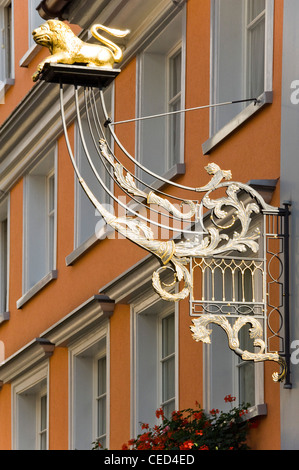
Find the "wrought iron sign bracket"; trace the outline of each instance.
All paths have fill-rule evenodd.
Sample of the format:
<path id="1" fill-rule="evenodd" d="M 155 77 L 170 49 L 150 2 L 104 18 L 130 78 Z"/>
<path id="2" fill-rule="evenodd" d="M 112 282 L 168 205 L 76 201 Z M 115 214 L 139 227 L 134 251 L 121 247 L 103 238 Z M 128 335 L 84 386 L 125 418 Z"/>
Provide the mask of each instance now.
<path id="1" fill-rule="evenodd" d="M 286 363 L 286 374 L 284 382 L 284 389 L 292 389 L 291 374 L 291 363 L 290 340 L 290 222 L 291 210 L 292 203 L 289 201 L 283 201 L 284 208 L 280 210 L 283 218 L 284 228 L 283 226 L 284 248 L 284 259 L 283 282 L 284 290 L 283 294 L 284 300 L 284 350 L 281 355 L 284 359 Z"/>
<path id="2" fill-rule="evenodd" d="M 211 334 L 210 323 L 220 325 L 226 332 L 230 348 L 244 360 L 258 362 L 273 361 L 282 367 L 280 371 L 273 374 L 273 380 L 277 382 L 285 381 L 285 387 L 290 389 L 289 302 L 289 204 L 285 204 L 284 209 L 270 206 L 255 189 L 243 183 L 231 181 L 232 175 L 230 170 L 222 170 L 217 164 L 209 163 L 205 168 L 209 179 L 205 185 L 200 187 L 191 187 L 167 180 L 144 167 L 137 158 L 132 157 L 118 139 L 106 109 L 103 91 L 117 76 L 121 70 L 107 67 L 90 66 L 90 57 L 95 51 L 88 45 L 87 50 L 89 55 L 86 64 L 57 63 L 54 55 L 39 65 L 33 78 L 60 84 L 60 100 L 62 123 L 69 155 L 79 183 L 86 194 L 106 223 L 118 233 L 160 259 L 161 266 L 152 276 L 152 286 L 164 301 L 175 302 L 189 298 L 192 323 L 191 329 L 194 340 L 209 343 Z M 63 85 L 74 85 L 74 95 L 76 114 L 80 137 L 86 158 L 98 182 L 117 206 L 125 210 L 125 214 L 120 217 L 109 211 L 97 198 L 81 174 L 75 159 L 69 139 L 64 110 Z M 190 191 L 194 199 L 182 198 L 157 190 L 138 178 L 138 172 L 131 172 L 120 162 L 108 143 L 110 138 L 122 151 L 123 155 L 140 170 L 174 188 Z M 119 186 L 126 196 L 145 210 L 136 212 L 132 206 L 117 199 L 95 166 L 94 158 L 99 158 L 113 183 Z M 245 325 L 252 325 L 248 332 L 253 341 L 253 349 L 244 349 L 239 333 Z M 174 280 L 170 287 L 162 283 L 161 272 L 167 269 L 173 272 Z M 50 35 L 52 26 L 64 32 L 66 26 L 57 22 L 44 25 Z M 83 88 L 84 110 L 79 107 L 78 86 Z M 84 111 L 88 122 L 88 131 L 84 130 L 80 118 Z M 45 36 L 41 28 L 34 33 L 36 42 Z M 180 289 L 174 293 L 170 288 L 176 283 Z M 98 102 L 100 103 L 103 122 L 99 119 Z M 91 155 L 87 140 L 94 143 Z M 118 35 L 128 33 L 115 30 L 111 34 Z M 168 237 L 161 236 L 163 230 L 167 230 Z M 75 57 L 78 49 L 72 49 L 71 54 Z M 105 28 L 97 24 L 92 30 Z M 99 99 L 94 96 L 96 89 Z M 158 213 L 160 218 L 151 216 Z"/>

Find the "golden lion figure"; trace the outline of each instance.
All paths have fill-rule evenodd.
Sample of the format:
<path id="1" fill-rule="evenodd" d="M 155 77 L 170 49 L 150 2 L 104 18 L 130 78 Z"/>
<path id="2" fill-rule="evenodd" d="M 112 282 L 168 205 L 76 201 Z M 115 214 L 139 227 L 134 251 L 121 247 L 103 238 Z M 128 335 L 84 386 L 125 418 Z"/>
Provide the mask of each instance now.
<path id="1" fill-rule="evenodd" d="M 41 45 L 47 47 L 52 55 L 48 57 L 39 64 L 37 70 L 33 76 L 33 81 L 36 81 L 45 63 L 60 63 L 69 64 L 80 63 L 92 67 L 112 68 L 114 63 L 121 61 L 123 54 L 122 49 L 111 41 L 105 38 L 98 33 L 98 28 L 116 37 L 125 37 L 130 31 L 125 29 L 125 31 L 109 28 L 99 24 L 93 25 L 91 29 L 92 35 L 107 46 L 95 44 L 91 44 L 84 42 L 74 34 L 69 26 L 63 22 L 58 20 L 49 20 L 32 32 L 33 38 L 36 43 Z"/>

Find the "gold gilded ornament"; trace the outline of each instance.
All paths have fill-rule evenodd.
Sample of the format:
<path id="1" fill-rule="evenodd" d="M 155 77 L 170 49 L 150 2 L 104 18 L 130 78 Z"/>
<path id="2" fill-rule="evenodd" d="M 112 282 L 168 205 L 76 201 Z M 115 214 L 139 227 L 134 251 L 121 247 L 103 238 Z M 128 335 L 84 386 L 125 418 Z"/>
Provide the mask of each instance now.
<path id="1" fill-rule="evenodd" d="M 91 44 L 84 42 L 74 34 L 70 27 L 62 21 L 56 20 L 49 20 L 32 32 L 33 38 L 36 43 L 49 49 L 51 56 L 48 57 L 39 64 L 36 71 L 33 76 L 33 81 L 37 81 L 45 63 L 81 64 L 85 64 L 90 67 L 101 67 L 107 69 L 112 69 L 115 62 L 120 62 L 123 55 L 122 49 L 111 41 L 99 34 L 98 31 L 100 29 L 113 36 L 118 37 L 125 37 L 129 32 L 129 30 L 121 30 L 109 28 L 99 24 L 93 25 L 91 31 L 93 36 L 106 45 Z"/>

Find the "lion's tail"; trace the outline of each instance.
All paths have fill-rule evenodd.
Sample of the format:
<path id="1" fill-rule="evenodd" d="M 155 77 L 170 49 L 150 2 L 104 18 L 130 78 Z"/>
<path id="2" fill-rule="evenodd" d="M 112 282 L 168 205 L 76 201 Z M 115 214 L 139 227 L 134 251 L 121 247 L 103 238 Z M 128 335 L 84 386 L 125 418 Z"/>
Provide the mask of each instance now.
<path id="1" fill-rule="evenodd" d="M 119 62 L 121 59 L 123 54 L 122 49 L 111 41 L 104 37 L 98 33 L 98 29 L 100 29 L 116 37 L 124 37 L 131 31 L 129 30 L 121 30 L 109 28 L 105 26 L 98 24 L 96 24 L 91 27 L 91 34 L 97 39 L 106 45 L 108 45 L 112 50 L 115 62 Z"/>

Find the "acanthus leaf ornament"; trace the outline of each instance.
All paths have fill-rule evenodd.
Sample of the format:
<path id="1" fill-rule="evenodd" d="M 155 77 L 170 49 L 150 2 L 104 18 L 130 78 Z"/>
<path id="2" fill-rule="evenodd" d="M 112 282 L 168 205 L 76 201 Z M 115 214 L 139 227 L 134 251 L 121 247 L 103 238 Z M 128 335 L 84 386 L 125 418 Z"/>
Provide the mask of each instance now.
<path id="1" fill-rule="evenodd" d="M 143 190 L 144 185 L 137 186 L 137 177 L 129 172 L 116 158 L 114 154 L 108 151 L 109 146 L 103 132 L 101 137 L 93 140 L 98 142 L 98 150 L 101 157 L 112 169 L 112 177 L 127 195 L 140 198 L 140 202 L 150 214 L 156 205 L 175 220 L 185 224 L 175 231 L 174 225 L 169 224 L 166 228 L 174 234 L 179 232 L 181 238 L 172 237 L 164 240 L 156 236 L 151 227 L 152 221 L 150 217 L 137 213 L 126 204 L 122 206 L 133 215 L 118 217 L 97 200 L 87 183 L 82 177 L 74 158 L 68 138 L 63 103 L 63 89 L 60 84 L 61 113 L 68 150 L 79 182 L 87 195 L 107 224 L 126 238 L 160 259 L 161 265 L 152 275 L 152 286 L 164 301 L 176 302 L 190 297 L 190 305 L 194 304 L 194 273 L 191 267 L 191 262 L 197 259 L 224 259 L 231 257 L 235 264 L 227 263 L 225 268 L 221 268 L 223 273 L 226 269 L 231 272 L 241 270 L 241 265 L 234 261 L 235 252 L 244 255 L 245 260 L 248 252 L 257 256 L 261 245 L 261 231 L 251 226 L 254 217 L 267 213 L 277 215 L 280 209 L 268 205 L 256 190 L 248 185 L 232 181 L 231 170 L 223 170 L 216 164 L 210 163 L 204 168 L 211 177 L 207 184 L 199 187 L 189 188 L 176 183 L 172 184 L 194 192 L 197 200 L 199 193 L 204 193 L 201 201 L 196 200 L 173 198 L 180 201 L 179 207 L 170 201 L 171 197 L 160 191 L 155 191 L 151 186 L 150 191 Z M 207 329 L 208 324 L 215 323 L 222 327 L 227 334 L 230 348 L 244 360 L 261 361 L 274 361 L 282 367 L 282 372 L 273 375 L 274 381 L 281 381 L 285 374 L 285 362 L 278 353 L 268 352 L 265 340 L 265 335 L 267 308 L 266 300 L 256 302 L 253 296 L 253 301 L 249 303 L 248 310 L 250 314 L 241 315 L 240 302 L 234 300 L 234 315 L 222 314 L 224 305 L 228 306 L 230 302 L 213 300 L 221 314 L 208 313 L 208 300 L 201 301 L 207 308 L 199 312 L 194 309 L 191 329 L 195 340 L 209 343 L 211 331 Z M 260 350 L 252 352 L 241 349 L 238 334 L 241 328 L 247 323 L 251 324 L 250 334 L 254 341 L 254 347 Z M 101 185 L 112 196 L 92 165 L 85 145 L 80 124 L 80 116 L 78 104 L 78 91 L 75 87 L 75 93 L 80 135 L 87 158 Z M 265 284 L 265 270 L 255 261 L 250 276 L 254 278 L 254 271 L 263 270 L 263 289 Z M 162 282 L 162 276 L 168 269 L 173 275 L 173 282 L 166 284 Z M 213 198 L 212 192 L 220 189 L 225 196 Z M 124 150 L 113 132 L 111 132 L 113 139 Z M 178 292 L 171 289 L 176 283 L 180 284 Z M 165 227 L 160 223 L 156 223 L 160 230 Z M 249 195 L 249 200 L 243 198 L 244 194 Z M 103 95 L 101 90 L 101 99 L 103 107 Z M 162 178 L 163 182 L 173 183 Z M 244 271 L 250 267 L 245 264 Z M 115 203 L 122 204 L 114 198 Z M 144 171 L 144 167 L 137 165 Z"/>
<path id="2" fill-rule="evenodd" d="M 207 192 L 200 203 L 211 212 L 210 218 L 212 225 L 205 227 L 201 239 L 196 236 L 187 240 L 169 243 L 161 240 L 153 240 L 153 233 L 147 233 L 147 237 L 142 236 L 145 232 L 141 221 L 135 220 L 130 222 L 134 227 L 134 231 L 126 232 L 125 236 L 162 259 L 163 266 L 154 272 L 152 278 L 152 285 L 161 298 L 166 301 L 176 302 L 187 298 L 193 292 L 193 281 L 188 266 L 190 258 L 207 258 L 222 255 L 234 251 L 243 253 L 250 249 L 254 254 L 259 250 L 260 229 L 250 230 L 251 216 L 260 212 L 259 202 L 266 209 L 274 209 L 263 201 L 259 195 L 249 186 L 235 182 L 223 183 L 223 179 L 231 180 L 231 171 L 222 171 L 216 164 L 210 164 L 204 169 L 213 176 L 207 185 L 196 189 L 197 192 Z M 225 316 L 213 314 L 202 314 L 200 317 L 192 320 L 194 326 L 190 326 L 194 340 L 209 343 L 211 331 L 206 328 L 207 324 L 214 323 L 220 325 L 225 331 L 228 337 L 230 348 L 244 360 L 251 360 L 255 362 L 266 361 L 274 361 L 281 365 L 282 371 L 273 373 L 273 380 L 278 382 L 283 380 L 286 372 L 285 363 L 278 353 L 265 352 L 266 345 L 263 339 L 263 329 L 258 319 L 248 315 L 240 316 L 232 326 Z M 114 168 L 116 177 L 120 185 L 135 195 L 145 197 L 148 203 L 156 203 L 170 213 L 175 214 L 172 204 L 166 199 L 156 195 L 152 190 L 148 199 L 146 192 L 139 190 L 132 175 L 128 173 L 124 174 L 124 168 L 113 160 L 107 149 L 107 145 L 104 140 L 100 140 L 101 153 Z M 254 346 L 260 348 L 259 353 L 240 350 L 238 335 L 240 329 L 247 323 L 251 323 L 250 335 L 254 340 Z M 161 280 L 160 273 L 170 268 L 174 276 L 174 283 L 183 281 L 183 287 L 178 292 L 172 293 L 166 287 Z M 230 238 L 224 231 L 220 221 L 228 216 L 226 208 L 233 209 L 232 222 L 228 227 L 233 227 L 238 222 L 239 226 Z M 219 188 L 225 188 L 227 196 L 217 199 L 210 199 L 210 193 Z M 258 202 L 250 202 L 246 204 L 238 198 L 244 189 Z M 115 219 L 113 223 L 114 228 L 120 231 L 119 224 L 125 222 Z M 185 219 L 192 219 L 195 211 L 191 210 L 185 215 Z M 194 201 L 183 201 L 193 208 Z M 219 223 L 215 223 L 214 217 L 218 219 Z"/>
<path id="3" fill-rule="evenodd" d="M 229 346 L 232 350 L 244 360 L 250 360 L 255 362 L 268 361 L 274 361 L 280 364 L 282 368 L 281 373 L 273 373 L 272 377 L 275 382 L 279 382 L 283 380 L 286 371 L 284 362 L 278 353 L 265 353 L 265 343 L 263 339 L 263 330 L 259 321 L 250 316 L 239 317 L 232 326 L 226 317 L 206 314 L 198 318 L 192 320 L 193 324 L 190 328 L 192 332 L 193 339 L 196 341 L 201 341 L 205 343 L 211 343 L 210 336 L 212 334 L 212 330 L 206 328 L 211 323 L 217 324 L 223 328 L 228 336 Z M 248 352 L 250 351 L 240 349 L 240 344 L 238 334 L 241 328 L 247 323 L 251 324 L 250 337 L 254 339 L 253 345 L 261 349 L 257 352 Z"/>

